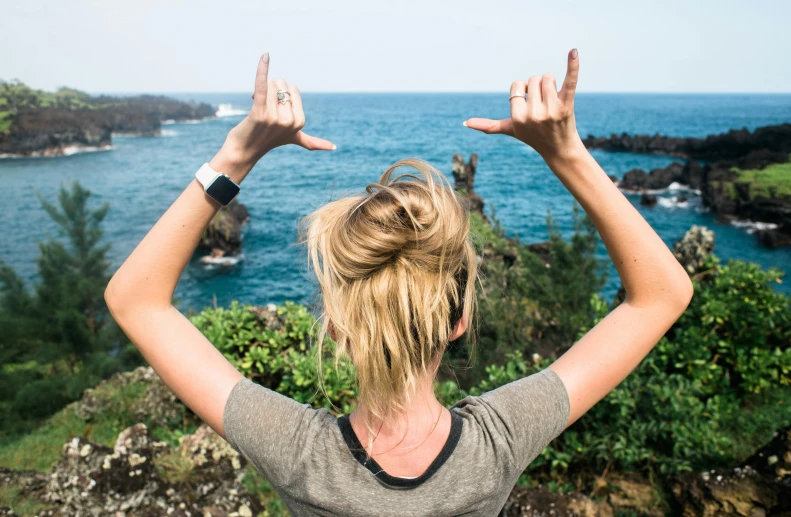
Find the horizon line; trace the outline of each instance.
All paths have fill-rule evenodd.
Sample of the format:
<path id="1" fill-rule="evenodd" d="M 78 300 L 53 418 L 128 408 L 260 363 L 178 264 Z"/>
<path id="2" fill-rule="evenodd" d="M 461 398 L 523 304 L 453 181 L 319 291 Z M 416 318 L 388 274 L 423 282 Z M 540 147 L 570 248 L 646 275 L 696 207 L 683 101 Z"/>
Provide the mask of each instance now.
<path id="1" fill-rule="evenodd" d="M 579 91 L 575 95 L 586 95 L 590 94 L 599 95 L 791 95 L 791 91 L 714 91 L 710 92 L 704 91 Z M 501 91 L 484 90 L 476 91 L 459 91 L 450 90 L 446 91 L 434 90 L 407 90 L 401 91 L 381 90 L 357 90 L 335 91 L 309 90 L 301 90 L 301 94 L 339 94 L 343 95 L 356 94 L 378 94 L 387 95 L 410 94 L 436 95 L 449 94 L 508 94 Z M 178 91 L 174 90 L 170 91 L 96 91 L 84 90 L 90 95 L 164 95 L 187 94 L 199 95 L 212 94 L 240 94 L 249 95 L 251 91 Z"/>

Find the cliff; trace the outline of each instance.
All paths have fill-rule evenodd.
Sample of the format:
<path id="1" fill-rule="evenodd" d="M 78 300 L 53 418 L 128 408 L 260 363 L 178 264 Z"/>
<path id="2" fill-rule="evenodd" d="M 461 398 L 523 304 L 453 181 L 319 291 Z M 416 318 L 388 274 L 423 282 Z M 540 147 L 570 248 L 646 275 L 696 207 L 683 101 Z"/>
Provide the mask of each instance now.
<path id="1" fill-rule="evenodd" d="M 666 167 L 647 171 L 636 169 L 626 172 L 618 186 L 624 190 L 640 192 L 666 188 L 673 183 L 678 183 L 700 191 L 703 205 L 726 220 L 735 219 L 766 223 L 757 233 L 759 242 L 768 247 L 791 246 L 791 123 L 759 128 L 752 132 L 743 129 L 704 138 L 680 138 L 657 135 L 612 135 L 608 137 L 589 136 L 583 141 L 587 147 L 616 152 L 627 152 L 668 155 L 686 159 L 684 163 L 677 162 Z"/>
<path id="2" fill-rule="evenodd" d="M 86 148 L 105 148 L 111 146 L 113 134 L 160 135 L 162 121 L 168 120 L 179 121 L 201 119 L 214 116 L 215 110 L 210 104 L 179 101 L 168 97 L 145 95 L 130 97 L 93 96 L 74 90 L 63 88 L 53 93 L 34 90 L 21 83 L 0 81 L 0 155 L 31 156 L 44 156 L 68 154 L 74 150 Z"/>

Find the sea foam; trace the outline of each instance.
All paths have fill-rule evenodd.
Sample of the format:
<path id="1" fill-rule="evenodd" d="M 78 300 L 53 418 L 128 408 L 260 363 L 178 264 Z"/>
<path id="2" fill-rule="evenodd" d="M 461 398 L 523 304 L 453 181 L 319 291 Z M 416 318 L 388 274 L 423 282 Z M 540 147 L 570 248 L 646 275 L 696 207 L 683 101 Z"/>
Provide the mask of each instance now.
<path id="1" fill-rule="evenodd" d="M 247 115 L 248 111 L 246 110 L 234 109 L 231 103 L 224 103 L 223 104 L 219 104 L 215 116 L 219 118 L 224 117 L 242 116 Z"/>

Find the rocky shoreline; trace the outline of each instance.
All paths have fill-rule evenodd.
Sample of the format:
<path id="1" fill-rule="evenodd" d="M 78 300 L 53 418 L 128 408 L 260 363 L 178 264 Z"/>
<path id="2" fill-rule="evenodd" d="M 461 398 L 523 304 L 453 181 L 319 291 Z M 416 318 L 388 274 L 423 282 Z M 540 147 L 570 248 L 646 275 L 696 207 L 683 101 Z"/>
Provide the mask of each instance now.
<path id="1" fill-rule="evenodd" d="M 722 220 L 756 224 L 759 243 L 771 248 L 791 245 L 791 195 L 770 185 L 760 185 L 745 178 L 743 171 L 762 171 L 770 167 L 788 163 L 791 152 L 791 123 L 759 128 L 752 132 L 743 129 L 704 138 L 678 138 L 659 135 L 612 135 L 608 137 L 589 136 L 583 141 L 588 148 L 610 151 L 668 155 L 685 159 L 683 163 L 679 162 L 649 171 L 635 169 L 628 171 L 617 184 L 621 189 L 650 195 L 650 191 L 666 189 L 675 183 L 700 192 L 703 206 L 717 213 Z M 791 175 L 791 166 L 787 171 L 780 174 Z M 643 203 L 650 205 L 650 197 Z"/>
<path id="2" fill-rule="evenodd" d="M 13 157 L 48 156 L 68 155 L 81 151 L 102 150 L 111 148 L 113 135 L 155 136 L 160 134 L 163 121 L 178 121 L 201 120 L 215 116 L 215 107 L 205 103 L 185 102 L 163 96 L 144 95 L 131 97 L 93 96 L 73 90 L 63 89 L 55 93 L 33 90 L 20 83 L 8 83 L 0 81 L 0 156 Z"/>

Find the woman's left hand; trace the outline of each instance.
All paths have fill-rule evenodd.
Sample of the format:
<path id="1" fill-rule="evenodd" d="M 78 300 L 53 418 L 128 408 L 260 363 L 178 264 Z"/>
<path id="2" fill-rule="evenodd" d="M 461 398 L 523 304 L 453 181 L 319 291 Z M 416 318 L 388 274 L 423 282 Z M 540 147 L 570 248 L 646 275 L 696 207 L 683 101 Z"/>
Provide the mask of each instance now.
<path id="1" fill-rule="evenodd" d="M 295 86 L 287 84 L 284 79 L 268 79 L 269 61 L 269 53 L 263 55 L 259 61 L 256 77 L 253 98 L 253 106 L 248 116 L 230 131 L 221 151 L 215 159 L 222 155 L 224 161 L 230 161 L 250 169 L 265 154 L 274 148 L 288 144 L 295 144 L 309 150 L 321 150 L 330 151 L 336 148 L 330 141 L 311 136 L 301 130 L 305 123 L 305 118 L 299 89 Z"/>

